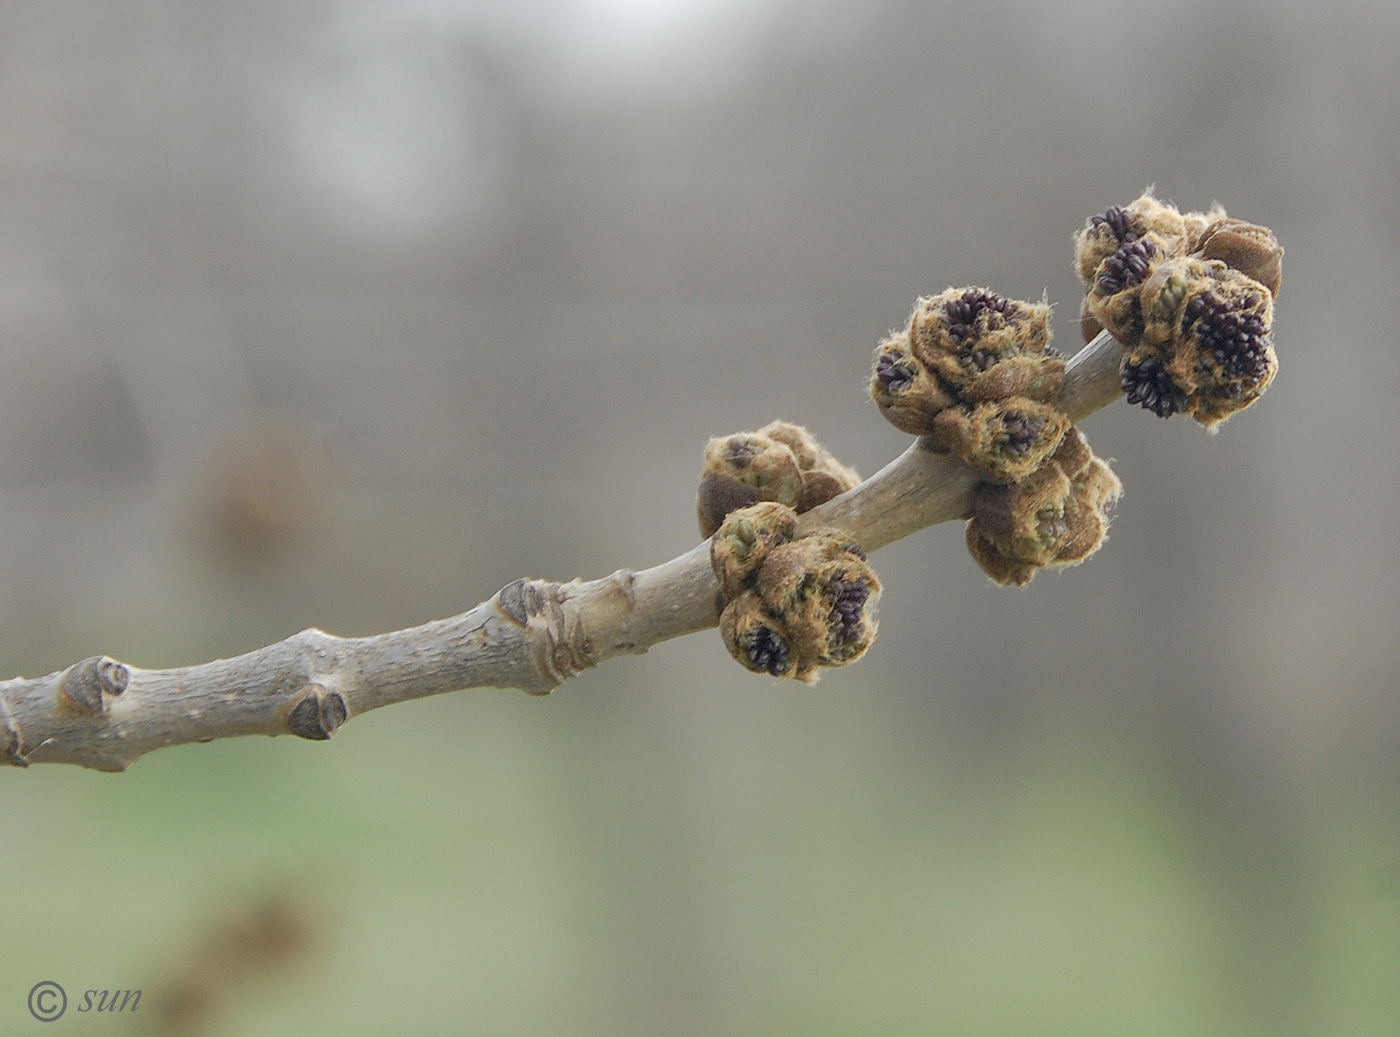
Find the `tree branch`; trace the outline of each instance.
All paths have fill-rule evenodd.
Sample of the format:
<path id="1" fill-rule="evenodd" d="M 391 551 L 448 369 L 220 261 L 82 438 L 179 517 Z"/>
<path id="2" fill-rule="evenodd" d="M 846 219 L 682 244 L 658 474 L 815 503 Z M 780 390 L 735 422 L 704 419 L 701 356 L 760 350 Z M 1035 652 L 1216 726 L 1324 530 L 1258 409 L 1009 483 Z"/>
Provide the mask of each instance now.
<path id="1" fill-rule="evenodd" d="M 346 719 L 391 703 L 472 687 L 507 687 L 545 695 L 571 676 L 619 654 L 642 653 L 655 644 L 718 624 L 719 591 L 706 541 L 669 562 L 638 572 L 622 570 L 594 581 L 516 580 L 467 613 L 407 629 L 363 638 L 339 638 L 313 628 L 256 651 L 195 666 L 161 670 L 145 670 L 104 657 L 92 657 L 41 678 L 0 681 L 0 757 L 17 767 L 39 762 L 60 762 L 119 772 L 147 752 L 165 746 L 239 735 L 292 733 L 313 740 L 329 738 Z M 860 486 L 800 516 L 799 531 L 825 525 L 844 527 L 867 550 L 875 550 L 932 524 L 967 517 L 979 476 L 975 470 L 919 441 Z M 1121 345 L 1104 331 L 1069 362 L 1059 407 L 1076 423 L 1120 396 Z"/>

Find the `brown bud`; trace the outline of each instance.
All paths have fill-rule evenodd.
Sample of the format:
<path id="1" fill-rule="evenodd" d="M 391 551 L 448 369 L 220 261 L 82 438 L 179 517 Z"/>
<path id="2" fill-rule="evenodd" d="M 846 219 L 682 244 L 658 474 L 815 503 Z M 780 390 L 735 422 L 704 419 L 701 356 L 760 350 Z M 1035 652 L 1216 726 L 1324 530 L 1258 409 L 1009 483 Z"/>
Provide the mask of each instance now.
<path id="1" fill-rule="evenodd" d="M 855 487 L 860 481 L 854 471 L 842 465 L 838 471 L 830 468 L 817 469 L 803 472 L 803 496 L 798 508 L 798 512 L 805 512 L 838 496 Z"/>
<path id="2" fill-rule="evenodd" d="M 968 464 L 981 470 L 989 482 L 1015 482 L 1031 474 L 1054 452 L 1070 425 L 1065 415 L 1049 405 L 1018 396 L 1004 400 L 980 404 L 969 411 L 961 408 L 944 411 L 935 420 L 935 437 L 939 444 Z"/>
<path id="3" fill-rule="evenodd" d="M 1063 384 L 1066 363 L 1059 356 L 1041 355 L 1012 357 L 995 364 L 974 378 L 962 391 L 964 400 L 974 403 L 1006 399 L 1010 397 L 1023 397 L 1047 404 L 1057 399 Z"/>
<path id="4" fill-rule="evenodd" d="M 802 501 L 803 489 L 801 472 L 793 452 L 785 445 L 765 434 L 750 432 L 710 440 L 706 447 L 702 476 L 697 503 L 697 516 L 702 536 L 711 536 L 729 512 L 762 500 L 776 501 L 794 509 Z"/>
<path id="5" fill-rule="evenodd" d="M 767 556 L 774 548 L 790 539 L 795 529 L 797 519 L 794 510 L 775 502 L 761 503 L 731 512 L 714 535 L 711 544 L 711 564 L 726 599 L 737 597 L 757 571 Z"/>
<path id="6" fill-rule="evenodd" d="M 873 641 L 877 629 L 873 611 L 881 588 L 861 549 L 840 529 L 818 529 L 798 538 L 774 545 L 764 553 L 757 572 L 725 606 L 721 616 L 721 633 L 731 654 L 749 669 L 815 683 L 820 667 L 843 665 L 860 657 Z"/>
<path id="7" fill-rule="evenodd" d="M 1126 207 L 1115 206 L 1092 218 L 1075 239 L 1077 273 L 1089 288 L 1081 310 L 1081 330 L 1086 343 L 1104 328 L 1127 347 L 1135 347 L 1143 334 L 1143 311 L 1138 292 L 1159 264 L 1184 255 L 1192 238 L 1192 228 L 1200 214 L 1183 217 L 1179 211 L 1146 193 Z"/>
<path id="8" fill-rule="evenodd" d="M 1075 479 L 1085 472 L 1095 457 L 1084 436 L 1076 427 L 1072 427 L 1066 433 L 1052 457 L 1055 462 L 1068 478 Z"/>
<path id="9" fill-rule="evenodd" d="M 117 697 L 124 693 L 130 681 L 130 671 L 125 665 L 107 656 L 98 656 L 85 659 L 71 666 L 61 674 L 58 683 L 59 690 L 69 704 L 87 713 L 100 714 L 106 710 L 105 697 Z"/>
<path id="10" fill-rule="evenodd" d="M 855 470 L 844 464 L 816 440 L 805 427 L 776 420 L 758 431 L 787 446 L 796 458 L 802 478 L 803 492 L 796 510 L 801 513 L 827 501 L 857 485 L 861 481 Z"/>
<path id="11" fill-rule="evenodd" d="M 973 519 L 965 526 L 965 537 L 969 552 L 977 563 L 994 582 L 1003 586 L 1024 586 L 1030 582 L 1039 567 L 1032 563 L 1006 555 L 982 533 L 980 525 Z"/>
<path id="12" fill-rule="evenodd" d="M 793 657 L 796 677 L 811 681 L 816 679 L 818 666 L 843 665 L 860 657 L 873 641 L 876 629 L 873 611 L 881 587 L 859 547 L 840 530 L 818 530 L 773 549 L 760 568 L 755 585 L 769 613 L 781 619 Z"/>
<path id="13" fill-rule="evenodd" d="M 1281 284 L 1281 264 L 1283 250 L 1272 231 L 1267 228 L 1240 220 L 1224 218 L 1222 212 L 1222 218 L 1209 225 L 1202 233 L 1193 251 L 1205 260 L 1219 260 L 1263 285 L 1273 298 L 1277 297 Z"/>
<path id="14" fill-rule="evenodd" d="M 329 691 L 318 684 L 311 684 L 304 695 L 295 702 L 287 712 L 286 723 L 289 731 L 297 736 L 311 740 L 326 740 L 332 737 L 336 731 L 348 718 L 348 706 L 346 700 L 338 691 Z"/>
<path id="15" fill-rule="evenodd" d="M 817 566 L 823 562 L 848 556 L 864 561 L 865 556 L 856 543 L 840 529 L 820 528 L 778 546 L 768 553 L 758 573 L 755 586 L 766 602 L 777 608 L 785 608 L 800 596 L 811 579 L 811 574 Z"/>
<path id="16" fill-rule="evenodd" d="M 1061 565 L 1077 564 L 1097 550 L 1107 538 L 1108 514 L 1122 493 L 1122 484 L 1105 461 L 1095 456 L 1088 467 L 1077 477 L 1071 481 L 1071 493 L 1065 504 L 1064 515 L 1066 531 L 1052 564 Z"/>
<path id="17" fill-rule="evenodd" d="M 796 603 L 801 622 L 792 624 L 793 629 L 801 629 L 810 641 L 817 665 L 827 667 L 845 665 L 860 658 L 873 643 L 877 630 L 877 623 L 874 613 L 881 589 L 878 579 L 863 557 L 848 555 L 822 562 L 813 570 L 810 591 Z"/>
<path id="18" fill-rule="evenodd" d="M 1173 268 L 1182 262 L 1154 232 L 1147 232 L 1143 237 L 1131 239 L 1101 263 L 1083 303 L 1084 310 L 1101 327 L 1106 328 L 1122 343 L 1130 348 L 1136 345 L 1146 332 L 1146 301 L 1147 286 L 1160 279 L 1163 268 Z"/>
<path id="19" fill-rule="evenodd" d="M 974 519 L 983 537 L 1006 555 L 1039 567 L 1052 561 L 1065 534 L 1065 503 L 1071 492 L 1071 481 L 1055 463 L 1048 463 L 1022 481 L 1006 485 L 982 485 L 974 495 Z"/>

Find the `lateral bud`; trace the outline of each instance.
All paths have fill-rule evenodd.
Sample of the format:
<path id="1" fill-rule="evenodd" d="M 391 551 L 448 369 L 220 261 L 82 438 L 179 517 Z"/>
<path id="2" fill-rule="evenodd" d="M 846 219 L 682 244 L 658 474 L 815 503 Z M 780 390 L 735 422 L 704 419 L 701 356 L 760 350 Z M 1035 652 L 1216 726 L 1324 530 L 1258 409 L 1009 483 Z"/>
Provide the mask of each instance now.
<path id="1" fill-rule="evenodd" d="M 1099 548 L 1106 538 L 1109 512 L 1122 491 L 1121 483 L 1103 460 L 1094 455 L 1077 429 L 1071 428 L 1049 461 L 1021 482 L 1002 486 L 985 484 L 976 489 L 973 516 L 965 529 L 969 552 L 989 576 L 998 584 L 1023 586 L 1030 582 L 1037 570 L 1048 565 L 1062 566 L 1079 563 Z"/>
<path id="2" fill-rule="evenodd" d="M 764 503 L 729 514 L 712 542 L 712 564 L 725 596 L 719 624 L 721 635 L 730 654 L 748 670 L 815 683 L 821 668 L 852 663 L 868 649 L 876 634 L 875 605 L 882 588 L 859 546 L 842 530 L 820 527 L 794 539 L 795 514 L 775 503 Z"/>
<path id="3" fill-rule="evenodd" d="M 1000 483 L 1023 478 L 1054 450 L 1069 423 L 1053 410 L 1064 381 L 1066 362 L 1050 348 L 1049 305 L 1009 299 L 982 287 L 953 288 L 918 301 L 905 329 L 889 336 L 876 350 L 869 389 L 883 416 L 903 432 L 928 436 L 934 449 L 953 453 Z"/>
<path id="4" fill-rule="evenodd" d="M 711 564 L 727 601 L 738 596 L 774 548 L 790 539 L 796 527 L 797 517 L 793 510 L 775 502 L 762 502 L 731 513 L 711 540 Z"/>
<path id="5" fill-rule="evenodd" d="M 96 715 L 106 711 L 104 696 L 120 696 L 128 687 L 130 676 L 129 669 L 123 664 L 105 655 L 84 659 L 65 670 L 59 678 L 58 687 L 63 697 L 72 706 L 85 713 Z"/>
<path id="6" fill-rule="evenodd" d="M 708 441 L 697 500 L 697 515 L 701 536 L 711 537 L 731 512 L 763 502 L 773 502 L 802 513 L 854 487 L 859 481 L 858 473 L 835 458 L 804 427 L 776 420 L 754 432 L 742 432 Z"/>
<path id="7" fill-rule="evenodd" d="M 330 691 L 317 684 L 309 684 L 305 693 L 289 708 L 286 719 L 286 725 L 290 733 L 309 740 L 328 740 L 348 718 L 348 705 L 344 697 L 337 691 Z"/>
<path id="8" fill-rule="evenodd" d="M 1067 417 L 1052 406 L 1021 397 L 980 404 L 971 409 L 957 408 L 942 412 L 935 422 L 934 436 L 939 443 L 953 454 L 981 471 L 988 482 L 1007 483 L 1024 479 L 1036 470 L 1057 448 L 1070 425 Z"/>

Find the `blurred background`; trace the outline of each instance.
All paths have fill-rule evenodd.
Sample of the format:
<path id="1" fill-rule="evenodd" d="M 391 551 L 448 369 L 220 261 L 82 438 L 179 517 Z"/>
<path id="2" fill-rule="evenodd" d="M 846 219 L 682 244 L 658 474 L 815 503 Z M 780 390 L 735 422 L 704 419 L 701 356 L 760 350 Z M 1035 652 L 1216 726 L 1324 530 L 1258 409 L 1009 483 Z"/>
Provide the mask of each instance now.
<path id="1" fill-rule="evenodd" d="M 0 941 L 0 1031 L 30 1032 L 26 993 L 40 979 L 64 984 L 71 1008 L 49 1032 L 267 1034 L 1009 1034 L 1376 1035 L 1400 1032 L 1400 664 L 1395 282 L 1400 263 L 1400 7 L 1376 3 L 939 3 L 857 0 L 10 1 L 0 8 L 0 676 L 40 675 L 101 651 L 149 668 L 238 654 L 312 625 L 343 635 L 374 633 L 464 611 L 516 576 L 587 577 L 661 562 L 695 543 L 694 490 L 706 437 L 791 419 L 868 475 L 907 446 L 864 394 L 872 350 L 922 294 L 969 283 L 1057 304 L 1060 347 L 1077 343 L 1070 237 L 1088 216 L 1142 192 L 1271 225 L 1288 251 L 1275 331 L 1282 372 L 1264 402 L 1214 435 L 1118 403 L 1085 426 L 1127 485 L 1109 544 L 1089 563 L 1014 591 L 990 586 L 951 523 L 874 555 L 885 584 L 880 640 L 864 661 L 809 688 L 750 676 L 706 633 L 583 674 L 546 699 L 476 690 L 360 716 L 329 743 L 248 738 L 160 751 L 119 776 L 48 765 L 0 774 L 6 941 Z M 143 989 L 138 1017 L 77 1013 L 86 988 Z"/>

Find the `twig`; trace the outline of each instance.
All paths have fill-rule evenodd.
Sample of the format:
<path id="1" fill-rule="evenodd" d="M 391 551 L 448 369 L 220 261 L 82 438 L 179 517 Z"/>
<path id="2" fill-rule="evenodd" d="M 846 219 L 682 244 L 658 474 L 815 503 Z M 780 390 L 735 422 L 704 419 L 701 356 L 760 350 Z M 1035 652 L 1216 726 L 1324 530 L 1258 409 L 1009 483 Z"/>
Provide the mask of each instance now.
<path id="1" fill-rule="evenodd" d="M 122 771 L 146 752 L 165 746 L 249 734 L 295 734 L 308 739 L 327 739 L 348 718 L 391 703 L 472 687 L 507 687 L 545 695 L 574 674 L 623 653 L 642 653 L 655 644 L 718 624 L 718 592 L 707 541 L 663 564 L 637 572 L 622 570 L 594 581 L 517 580 L 465 614 L 407 629 L 363 638 L 340 638 L 312 628 L 256 651 L 195 666 L 161 670 L 140 669 L 103 656 L 87 659 L 45 677 L 0 681 L 0 756 L 13 765 L 61 761 L 106 771 Z M 833 525 L 847 529 L 866 550 L 875 550 L 927 526 L 968 516 L 978 473 L 917 439 L 909 449 L 861 485 L 801 516 L 799 530 Z M 1059 406 L 1075 423 L 1121 396 L 1119 373 L 1122 346 L 1104 331 L 1070 361 Z"/>

